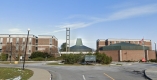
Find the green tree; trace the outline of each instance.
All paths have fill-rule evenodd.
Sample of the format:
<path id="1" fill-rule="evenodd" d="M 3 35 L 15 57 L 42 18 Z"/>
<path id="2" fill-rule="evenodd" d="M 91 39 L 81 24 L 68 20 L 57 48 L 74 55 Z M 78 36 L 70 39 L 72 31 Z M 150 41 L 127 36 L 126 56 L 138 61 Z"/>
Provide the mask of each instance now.
<path id="1" fill-rule="evenodd" d="M 66 42 L 62 44 L 61 47 L 60 51 L 66 51 Z"/>

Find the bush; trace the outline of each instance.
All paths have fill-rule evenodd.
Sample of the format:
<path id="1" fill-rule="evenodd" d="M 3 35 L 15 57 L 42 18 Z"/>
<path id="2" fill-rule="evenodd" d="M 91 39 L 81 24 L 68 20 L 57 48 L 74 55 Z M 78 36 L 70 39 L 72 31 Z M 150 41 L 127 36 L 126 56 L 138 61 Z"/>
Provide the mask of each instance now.
<path id="1" fill-rule="evenodd" d="M 102 54 L 100 53 L 96 53 L 96 62 L 103 64 L 110 64 L 112 61 L 112 57 L 110 57 L 103 53 Z"/>
<path id="2" fill-rule="evenodd" d="M 63 54 L 62 57 L 63 60 L 65 60 L 65 64 L 72 64 L 82 62 L 86 61 L 85 60 L 84 57 L 85 59 L 85 55 L 83 54 Z M 105 54 L 96 53 L 95 56 L 96 54 L 96 62 L 103 64 L 110 64 L 112 61 L 112 57 L 109 57 Z M 86 55 L 90 55 L 92 54 L 88 54 Z"/>
<path id="3" fill-rule="evenodd" d="M 0 60 L 3 61 L 7 61 L 8 55 L 9 54 L 6 54 L 2 53 L 0 57 Z"/>
<path id="4" fill-rule="evenodd" d="M 41 57 L 36 57 L 38 58 L 34 58 L 31 60 L 36 61 L 44 61 L 45 59 Z"/>
<path id="5" fill-rule="evenodd" d="M 36 51 L 38 52 L 33 52 L 30 57 L 31 59 L 40 57 L 44 58 L 48 57 L 47 58 L 51 57 L 51 55 L 47 53 L 43 52 Z"/>
<path id="6" fill-rule="evenodd" d="M 76 63 L 81 62 L 83 58 L 82 54 L 63 54 L 62 57 L 64 61 L 65 59 L 65 64 L 72 64 Z"/>
<path id="7" fill-rule="evenodd" d="M 151 59 L 148 61 L 153 62 L 157 62 L 157 60 L 155 59 Z"/>

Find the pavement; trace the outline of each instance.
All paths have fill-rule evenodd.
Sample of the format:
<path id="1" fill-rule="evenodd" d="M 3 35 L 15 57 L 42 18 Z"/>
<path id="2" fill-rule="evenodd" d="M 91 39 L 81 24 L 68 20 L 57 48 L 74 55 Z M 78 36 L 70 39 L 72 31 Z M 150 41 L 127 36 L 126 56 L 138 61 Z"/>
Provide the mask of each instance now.
<path id="1" fill-rule="evenodd" d="M 157 80 L 157 67 L 153 67 L 155 68 L 152 68 L 145 70 L 145 76 L 152 80 Z"/>
<path id="2" fill-rule="evenodd" d="M 31 70 L 34 72 L 33 76 L 28 80 L 51 80 L 51 75 L 47 70 L 36 68 L 26 68 Z"/>

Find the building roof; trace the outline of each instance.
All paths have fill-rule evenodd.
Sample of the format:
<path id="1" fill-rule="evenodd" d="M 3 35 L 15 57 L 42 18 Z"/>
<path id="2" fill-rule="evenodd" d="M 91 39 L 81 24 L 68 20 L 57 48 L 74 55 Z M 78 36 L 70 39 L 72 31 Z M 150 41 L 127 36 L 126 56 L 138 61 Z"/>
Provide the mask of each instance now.
<path id="1" fill-rule="evenodd" d="M 58 41 L 58 40 L 55 36 L 49 35 L 38 35 L 38 38 L 53 38 Z"/>
<path id="2" fill-rule="evenodd" d="M 141 41 L 143 39 L 120 39 L 119 39 L 110 38 L 106 40 L 110 41 Z M 149 39 L 144 39 L 144 41 L 152 41 Z"/>
<path id="3" fill-rule="evenodd" d="M 99 39 L 96 41 L 141 41 L 143 39 L 119 39 L 113 38 L 109 38 L 107 39 Z M 144 39 L 144 41 L 151 42 L 151 40 L 149 39 Z"/>
<path id="4" fill-rule="evenodd" d="M 76 41 L 76 45 L 75 45 L 71 47 L 70 46 L 70 51 L 73 52 L 92 52 L 92 49 L 88 47 L 83 45 L 81 37 L 80 39 L 79 37 Z"/>
<path id="5" fill-rule="evenodd" d="M 120 42 L 122 43 L 112 44 L 108 46 L 101 47 L 100 50 L 149 50 L 149 47 L 139 45 L 135 44 L 128 43 L 124 42 Z"/>
<path id="6" fill-rule="evenodd" d="M 0 37 L 27 37 L 28 34 L 0 34 Z M 29 37 L 33 37 L 36 38 L 36 36 L 32 34 L 29 34 Z"/>

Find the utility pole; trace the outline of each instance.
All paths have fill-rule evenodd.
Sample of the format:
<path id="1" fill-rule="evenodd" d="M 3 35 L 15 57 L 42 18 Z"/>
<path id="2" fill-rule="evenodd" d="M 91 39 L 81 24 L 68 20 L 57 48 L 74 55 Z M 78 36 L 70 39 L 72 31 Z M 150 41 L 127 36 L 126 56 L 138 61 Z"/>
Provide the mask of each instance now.
<path id="1" fill-rule="evenodd" d="M 11 44 L 11 48 L 10 59 L 10 63 L 11 65 L 11 61 L 12 53 L 12 42 L 9 44 Z"/>
<path id="2" fill-rule="evenodd" d="M 157 58 L 156 47 L 156 42 L 154 43 L 155 45 L 155 50 L 156 60 Z"/>
<path id="3" fill-rule="evenodd" d="M 23 64 L 23 69 L 24 71 L 25 60 L 26 56 L 27 46 L 29 34 L 30 29 L 28 29 L 28 31 L 27 38 L 25 51 Z"/>

